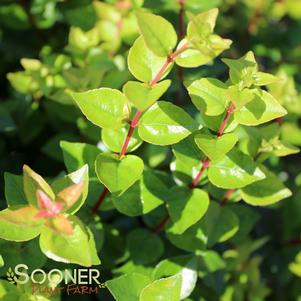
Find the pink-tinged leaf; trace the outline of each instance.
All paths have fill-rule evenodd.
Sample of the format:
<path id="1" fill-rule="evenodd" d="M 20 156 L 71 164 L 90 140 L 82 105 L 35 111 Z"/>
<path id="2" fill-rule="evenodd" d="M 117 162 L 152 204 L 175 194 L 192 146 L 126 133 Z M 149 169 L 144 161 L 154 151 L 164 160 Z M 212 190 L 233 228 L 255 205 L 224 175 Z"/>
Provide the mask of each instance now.
<path id="1" fill-rule="evenodd" d="M 38 213 L 38 209 L 37 209 L 32 206 L 12 206 L 2 211 L 0 211 L 0 220 L 4 220 L 17 225 L 27 227 L 34 227 L 38 226 L 42 224 L 42 222 L 35 219 L 35 217 Z"/>
<path id="2" fill-rule="evenodd" d="M 68 235 L 72 235 L 73 233 L 73 228 L 71 223 L 68 218 L 65 215 L 61 214 L 60 214 L 55 217 L 50 219 L 46 222 L 46 226 L 50 228 L 52 230 L 58 233 Z"/>
<path id="3" fill-rule="evenodd" d="M 57 202 L 61 202 L 64 204 L 64 208 L 67 208 L 65 209 L 72 207 L 80 197 L 83 191 L 84 187 L 84 183 L 82 180 L 80 183 L 72 185 L 60 191 L 57 195 L 56 200 Z"/>
<path id="4" fill-rule="evenodd" d="M 47 219 L 52 218 L 59 214 L 61 212 L 63 205 L 62 203 L 53 202 L 42 190 L 38 190 L 37 193 L 38 206 L 40 210 L 35 216 L 37 218 L 42 218 Z"/>

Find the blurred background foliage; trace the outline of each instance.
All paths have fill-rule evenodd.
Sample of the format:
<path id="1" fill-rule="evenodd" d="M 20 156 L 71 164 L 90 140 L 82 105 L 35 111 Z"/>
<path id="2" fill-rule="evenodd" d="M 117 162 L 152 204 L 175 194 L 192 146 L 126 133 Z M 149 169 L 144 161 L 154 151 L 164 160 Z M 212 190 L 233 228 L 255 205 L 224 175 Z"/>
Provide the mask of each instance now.
<path id="1" fill-rule="evenodd" d="M 128 0 L 121 1 L 59 0 L 22 0 L 18 1 L 2 0 L 0 4 L 0 166 L 1 173 L 0 187 L 4 187 L 4 171 L 20 174 L 22 165 L 26 163 L 44 176 L 55 177 L 65 169 L 59 142 L 63 140 L 71 142 L 84 142 L 96 145 L 103 150 L 107 147 L 101 140 L 100 129 L 85 120 L 69 95 L 69 91 L 81 91 L 102 87 L 122 88 L 123 84 L 132 78 L 127 68 L 127 51 L 138 35 L 137 23 L 133 14 L 134 9 L 142 6 L 168 19 L 180 33 L 179 14 L 179 4 L 177 0 Z M 301 300 L 301 256 L 297 254 L 301 249 L 301 194 L 300 153 L 286 158 L 271 157 L 268 162 L 294 193 L 292 197 L 268 208 L 241 210 L 241 219 L 252 216 L 243 233 L 230 241 L 227 249 L 223 245 L 216 247 L 219 252 L 224 252 L 222 260 L 219 256 L 208 260 L 199 276 L 202 280 L 189 300 L 274 300 Z M 301 146 L 300 118 L 301 114 L 301 63 L 301 0 L 185 0 L 183 10 L 198 13 L 217 6 L 220 10 L 216 32 L 223 37 L 233 40 L 232 48 L 221 55 L 225 57 L 239 58 L 249 50 L 253 50 L 262 70 L 276 74 L 284 80 L 279 83 L 269 86 L 269 90 L 290 113 L 277 123 L 281 125 L 279 134 L 283 142 Z M 118 229 L 130 228 L 132 223 L 139 223 L 139 220 L 129 221 L 105 211 L 103 218 L 111 225 L 106 228 L 108 238 L 104 251 L 104 280 L 111 278 L 112 274 L 116 275 L 131 268 L 115 263 L 122 262 L 123 238 Z M 170 149 L 148 145 L 138 150 L 147 165 L 162 170 L 168 168 L 171 156 Z M 228 70 L 218 57 L 213 64 L 185 71 L 183 79 L 188 80 L 207 76 L 226 79 Z M 189 99 L 179 80 L 181 71 L 174 69 L 172 74 L 173 84 L 164 98 L 192 110 Z M 266 140 L 261 152 L 273 152 L 277 150 L 277 141 Z M 255 132 L 247 134 L 247 143 L 253 143 Z M 5 207 L 4 193 L 1 189 L 0 209 Z M 145 216 L 143 221 L 151 226 L 153 216 Z M 96 201 L 93 196 L 88 201 L 91 205 Z M 226 275 L 227 285 L 221 280 Z M 95 197 L 100 192 L 96 188 Z M 174 255 L 174 249 L 169 252 Z"/>

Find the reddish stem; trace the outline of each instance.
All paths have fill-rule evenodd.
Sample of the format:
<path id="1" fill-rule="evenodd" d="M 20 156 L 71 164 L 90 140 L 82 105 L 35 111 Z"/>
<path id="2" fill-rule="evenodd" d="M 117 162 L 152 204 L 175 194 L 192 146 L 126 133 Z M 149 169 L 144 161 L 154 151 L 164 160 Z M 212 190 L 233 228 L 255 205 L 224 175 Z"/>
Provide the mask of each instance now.
<path id="1" fill-rule="evenodd" d="M 98 209 L 104 201 L 109 192 L 109 191 L 105 186 L 104 189 L 101 194 L 97 202 L 93 208 L 92 210 L 92 214 L 97 214 L 95 213 L 99 210 Z"/>
<path id="2" fill-rule="evenodd" d="M 231 189 L 227 190 L 221 203 L 220 204 L 221 208 L 222 207 L 226 204 L 230 197 L 236 190 L 234 189 Z"/>
<path id="3" fill-rule="evenodd" d="M 225 127 L 226 127 L 229 120 L 231 116 L 234 112 L 235 108 L 235 106 L 232 102 L 230 106 L 227 110 L 226 115 L 222 122 L 218 131 L 217 138 L 218 138 L 223 134 Z"/>
<path id="4" fill-rule="evenodd" d="M 185 43 L 168 57 L 168 58 L 154 78 L 149 84 L 150 87 L 154 86 L 161 78 L 169 65 L 173 62 L 178 55 L 189 47 L 189 43 Z M 120 160 L 124 157 L 128 147 L 131 138 L 134 132 L 135 127 L 137 127 L 138 122 L 142 112 L 138 110 L 135 114 L 132 121 L 130 123 L 130 127 L 120 152 L 119 157 Z M 93 214 L 95 214 L 103 202 L 109 191 L 105 188 L 98 200 L 92 211 Z"/>
<path id="5" fill-rule="evenodd" d="M 183 19 L 184 11 L 184 0 L 178 0 L 179 8 L 178 21 L 179 27 L 178 25 L 178 30 L 179 38 L 183 38 L 184 34 L 184 17 Z"/>
<path id="6" fill-rule="evenodd" d="M 285 246 L 291 246 L 300 245 L 301 243 L 301 238 L 294 238 L 296 239 L 291 239 L 283 242 L 282 244 Z"/>
<path id="7" fill-rule="evenodd" d="M 219 128 L 218 133 L 216 139 L 218 139 L 223 133 L 229 119 L 234 112 L 235 108 L 235 106 L 232 102 L 231 104 L 227 110 L 226 115 L 223 120 Z M 209 167 L 210 163 L 210 159 L 206 157 L 203 161 L 201 169 L 193 180 L 192 184 L 190 185 L 190 189 L 194 189 L 197 185 L 203 174 L 205 170 Z M 164 218 L 152 231 L 152 233 L 157 234 L 163 229 L 169 219 L 169 215 L 167 214 Z M 230 189 L 229 191 L 227 191 L 224 198 L 221 206 L 225 205 L 223 203 L 226 203 L 230 195 Z M 234 188 L 232 192 L 231 190 L 231 193 L 235 192 Z"/>
<path id="8" fill-rule="evenodd" d="M 155 235 L 156 234 L 157 234 L 164 228 L 167 223 L 169 219 L 169 215 L 167 212 L 166 214 L 159 224 L 153 229 L 152 228 L 151 233 Z"/>
<path id="9" fill-rule="evenodd" d="M 138 121 L 142 113 L 142 112 L 138 110 L 135 114 L 133 119 L 130 124 L 130 127 L 125 140 L 123 144 L 122 148 L 119 155 L 119 159 L 122 159 L 124 156 L 128 147 L 130 140 L 133 134 L 134 130 L 138 123 Z"/>
<path id="10" fill-rule="evenodd" d="M 185 43 L 173 53 L 169 56 L 159 71 L 154 78 L 149 84 L 150 87 L 152 87 L 160 80 L 167 68 L 175 59 L 179 54 L 186 50 L 189 46 L 189 44 L 187 43 Z"/>
<path id="11" fill-rule="evenodd" d="M 194 179 L 191 185 L 190 186 L 191 189 L 195 188 L 197 185 L 205 170 L 209 167 L 210 161 L 208 158 L 205 158 L 202 163 L 202 166 L 196 177 Z"/>

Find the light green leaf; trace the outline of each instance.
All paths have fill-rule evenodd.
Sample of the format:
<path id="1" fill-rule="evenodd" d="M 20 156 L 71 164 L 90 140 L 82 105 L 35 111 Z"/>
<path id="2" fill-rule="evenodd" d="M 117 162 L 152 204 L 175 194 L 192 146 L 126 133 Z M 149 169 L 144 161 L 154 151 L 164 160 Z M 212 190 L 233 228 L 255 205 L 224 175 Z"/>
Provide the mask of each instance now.
<path id="1" fill-rule="evenodd" d="M 54 181 L 51 186 L 52 186 L 53 191 L 57 194 L 68 187 L 72 186 L 71 185 L 83 183 L 83 187 L 81 188 L 81 192 L 79 197 L 77 200 L 71 207 L 67 206 L 67 208 L 66 212 L 72 214 L 76 213 L 83 205 L 87 197 L 88 193 L 89 182 L 88 165 L 84 165 L 84 166 L 77 170 L 65 176 Z M 63 201 L 61 200 L 56 200 L 59 201 Z"/>
<path id="2" fill-rule="evenodd" d="M 138 110 L 143 111 L 147 110 L 151 106 L 163 95 L 171 84 L 171 80 L 165 80 L 151 87 L 147 84 L 134 81 L 130 81 L 126 83 L 123 87 L 123 91 L 125 95 L 126 95 L 128 99 Z"/>
<path id="3" fill-rule="evenodd" d="M 128 67 L 133 76 L 139 80 L 147 83 L 154 79 L 166 61 L 167 57 L 162 57 L 158 56 L 150 50 L 148 48 L 145 43 L 143 38 L 139 37 L 134 43 L 129 52 L 128 57 Z M 162 79 L 168 74 L 171 69 L 173 64 L 170 64 L 163 74 L 161 78 Z"/>
<path id="4" fill-rule="evenodd" d="M 157 260 L 162 256 L 164 250 L 164 246 L 159 236 L 153 234 L 145 229 L 137 229 L 130 232 L 127 237 L 127 245 L 130 255 L 132 261 L 136 264 L 146 264 L 151 263 Z"/>
<path id="5" fill-rule="evenodd" d="M 261 124 L 283 116 L 287 114 L 287 112 L 272 95 L 263 90 L 255 89 L 251 91 L 253 91 L 254 95 L 254 99 L 239 110 L 234 113 L 234 119 L 239 123 L 245 125 L 253 126 Z"/>
<path id="6" fill-rule="evenodd" d="M 136 273 L 126 274 L 108 281 L 107 280 L 106 285 L 110 292 L 112 294 L 116 301 L 139 301 L 139 296 L 143 288 L 150 284 L 151 282 L 150 278 L 144 275 Z"/>
<path id="7" fill-rule="evenodd" d="M 83 113 L 87 118 L 90 121 L 94 124 L 102 128 L 110 128 L 114 129 L 122 127 L 126 123 L 129 118 L 130 109 L 129 104 L 126 97 L 119 91 L 115 89 L 105 88 L 98 89 L 77 93 L 72 93 L 73 98 Z"/>
<path id="8" fill-rule="evenodd" d="M 271 172 L 263 166 L 259 166 L 264 173 L 266 178 L 262 180 L 251 184 L 245 187 L 241 191 L 241 195 L 243 200 L 248 203 L 255 206 L 265 206 L 273 204 L 283 199 L 291 196 L 292 192 L 287 188 L 284 185 L 276 175 Z"/>
<path id="9" fill-rule="evenodd" d="M 0 238 L 7 240 L 16 241 L 25 241 L 30 240 L 34 238 L 40 234 L 41 230 L 41 225 L 43 222 L 43 220 L 33 217 L 38 213 L 38 209 L 31 206 L 12 206 L 4 210 L 0 211 Z"/>
<path id="10" fill-rule="evenodd" d="M 118 211 L 129 216 L 137 216 L 145 214 L 153 210 L 162 204 L 168 193 L 168 189 L 166 183 L 164 183 L 162 178 L 162 174 L 158 172 L 150 170 L 145 170 L 142 177 L 139 182 L 137 182 L 119 197 L 113 198 L 114 205 Z"/>
<path id="11" fill-rule="evenodd" d="M 26 197 L 23 190 L 23 177 L 21 176 L 12 174 L 8 172 L 4 172 L 5 186 L 5 197 L 6 201 L 9 206 L 15 205 L 26 204 Z"/>
<path id="12" fill-rule="evenodd" d="M 144 165 L 142 159 L 136 156 L 130 155 L 126 155 L 121 161 L 118 156 L 113 154 L 101 154 L 97 156 L 95 164 L 96 173 L 100 181 L 113 193 L 120 195 L 124 192 L 137 181 L 140 177 L 143 171 Z"/>
<path id="13" fill-rule="evenodd" d="M 172 233 L 181 234 L 190 227 L 199 221 L 207 211 L 209 204 L 209 199 L 208 194 L 204 191 L 200 189 L 191 189 L 184 187 L 176 187 L 178 186 L 172 188 L 168 194 L 168 199 L 167 206 L 169 214 L 173 223 L 169 230 Z"/>
<path id="14" fill-rule="evenodd" d="M 211 162 L 209 167 L 208 176 L 210 182 L 216 186 L 221 188 L 228 189 L 241 188 L 250 184 L 257 181 L 264 179 L 265 175 L 258 165 L 248 156 L 236 149 L 234 149 L 228 153 L 226 157 L 216 161 Z"/>
<path id="15" fill-rule="evenodd" d="M 269 85 L 279 81 L 281 79 L 271 74 L 262 72 L 257 72 L 255 78 L 255 85 L 260 86 Z"/>
<path id="16" fill-rule="evenodd" d="M 197 281 L 198 275 L 197 270 L 198 272 L 198 258 L 193 255 L 185 255 L 183 256 L 173 257 L 169 259 L 166 259 L 160 262 L 155 268 L 153 272 L 153 277 L 156 279 L 163 277 L 175 275 L 175 274 L 179 274 L 182 276 L 181 295 L 181 301 L 187 297 L 191 294 L 195 287 Z"/>
<path id="17" fill-rule="evenodd" d="M 189 135 L 195 130 L 197 129 L 197 125 L 193 119 L 191 118 L 189 114 L 179 107 L 170 103 L 163 101 L 159 101 L 150 108 L 143 116 L 140 121 L 138 131 L 139 135 L 143 140 L 152 144 L 161 145 L 168 145 L 176 143 L 183 139 Z"/>
<path id="18" fill-rule="evenodd" d="M 92 177 L 96 177 L 95 168 L 95 162 L 97 155 L 101 153 L 101 150 L 97 147 L 93 145 L 84 143 L 76 143 L 64 141 L 60 141 L 60 146 L 63 152 L 64 162 L 69 173 L 79 169 L 84 165 L 87 164 L 89 168 L 89 172 Z"/>
<path id="19" fill-rule="evenodd" d="M 207 134 L 197 134 L 195 137 L 195 141 L 198 146 L 205 154 L 210 160 L 217 160 L 222 158 L 234 147 L 238 140 L 238 138 L 236 134 L 232 133 L 228 133 L 218 137 Z"/>
<path id="20" fill-rule="evenodd" d="M 146 44 L 152 52 L 153 51 L 156 55 L 163 57 L 169 56 L 172 52 L 173 48 L 177 45 L 177 35 L 172 25 L 165 19 L 163 17 L 148 13 L 142 12 L 137 12 L 136 14 L 138 25 L 143 37 Z"/>
<path id="21" fill-rule="evenodd" d="M 0 253 L 0 268 L 4 266 L 4 261 L 2 256 L 1 255 Z"/>
<path id="22" fill-rule="evenodd" d="M 175 275 L 170 277 L 157 280 L 152 283 L 144 288 L 141 293 L 139 301 L 159 301 L 163 300 L 174 301 L 180 301 L 181 293 L 182 278 L 181 275 Z"/>
<path id="23" fill-rule="evenodd" d="M 289 266 L 289 270 L 294 274 L 301 278 L 301 252 L 299 252 L 296 257 L 294 262 L 290 263 Z"/>
<path id="24" fill-rule="evenodd" d="M 37 197 L 37 190 L 39 189 L 43 191 L 44 191 L 53 201 L 55 196 L 51 188 L 45 180 L 28 166 L 24 164 L 23 169 L 23 178 L 24 192 L 26 196 L 28 203 L 36 207 L 38 206 Z"/>
<path id="25" fill-rule="evenodd" d="M 230 78 L 232 83 L 234 84 L 238 84 L 240 88 L 249 87 L 254 83 L 257 71 L 258 71 L 258 68 L 253 51 L 249 51 L 249 52 L 239 59 L 233 60 L 235 59 L 222 59 L 222 61 L 226 64 L 227 64 L 230 69 Z"/>
<path id="26" fill-rule="evenodd" d="M 199 110 L 207 115 L 212 116 L 216 116 L 222 114 L 225 110 L 230 100 L 227 96 L 227 86 L 219 80 L 211 78 L 203 78 L 203 79 L 195 81 L 187 87 L 188 91 L 193 103 L 197 108 Z"/>
<path id="27" fill-rule="evenodd" d="M 227 94 L 228 99 L 235 105 L 235 109 L 238 111 L 247 104 L 253 100 L 255 96 L 254 95 L 252 90 L 246 88 L 241 90 L 238 85 L 233 85 L 228 88 Z"/>
<path id="28" fill-rule="evenodd" d="M 97 256 L 94 240 L 92 233 L 87 230 L 80 220 L 73 216 L 69 218 L 72 222 L 73 228 L 73 234 L 69 235 L 59 234 L 46 227 L 43 228 L 41 233 L 40 240 L 40 246 L 42 251 L 47 257 L 57 261 L 68 263 L 73 263 L 88 267 L 94 265 L 101 264 Z"/>
<path id="29" fill-rule="evenodd" d="M 102 140 L 102 141 L 106 146 L 108 148 L 112 151 L 118 153 L 121 151 L 124 142 L 127 136 L 129 129 L 129 125 L 126 126 L 121 128 L 115 129 L 103 129 L 101 134 Z M 141 139 L 138 135 L 137 131 L 134 131 L 132 135 L 127 148 L 127 152 L 129 152 L 133 151 L 139 147 L 142 143 Z"/>

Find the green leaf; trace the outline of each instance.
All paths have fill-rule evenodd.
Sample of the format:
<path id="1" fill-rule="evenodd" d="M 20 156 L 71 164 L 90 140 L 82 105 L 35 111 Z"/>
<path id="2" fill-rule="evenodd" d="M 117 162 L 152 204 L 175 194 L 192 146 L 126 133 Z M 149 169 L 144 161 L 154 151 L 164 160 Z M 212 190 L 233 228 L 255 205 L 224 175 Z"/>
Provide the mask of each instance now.
<path id="1" fill-rule="evenodd" d="M 287 114 L 287 112 L 272 95 L 263 90 L 255 89 L 251 91 L 254 93 L 254 99 L 239 110 L 234 113 L 234 119 L 239 123 L 245 125 L 253 126 L 261 124 L 283 116 Z"/>
<path id="2" fill-rule="evenodd" d="M 211 202 L 209 206 L 208 210 L 203 218 L 197 223 L 191 227 L 181 234 L 175 234 L 170 232 L 168 227 L 167 231 L 167 235 L 170 241 L 176 246 L 181 249 L 194 252 L 198 250 L 203 250 L 207 244 L 209 248 L 210 247 L 217 243 L 220 243 L 225 241 L 232 237 L 238 230 L 238 225 L 239 221 L 233 211 L 226 207 L 222 208 L 215 202 Z"/>
<path id="3" fill-rule="evenodd" d="M 173 223 L 169 230 L 172 233 L 181 234 L 190 227 L 199 221 L 203 217 L 207 210 L 209 205 L 209 199 L 208 194 L 204 191 L 200 189 L 191 189 L 184 187 L 176 187 L 178 186 L 172 188 L 168 194 L 168 199 L 167 206 L 169 214 Z"/>
<path id="4" fill-rule="evenodd" d="M 138 23 L 139 28 L 141 32 L 145 42 L 149 49 L 155 53 L 156 55 L 165 57 L 170 55 L 173 49 L 177 43 L 177 35 L 172 25 L 165 19 L 163 17 L 148 13 L 141 12 L 137 12 L 136 15 Z"/>
<path id="5" fill-rule="evenodd" d="M 261 169 L 251 158 L 240 151 L 236 149 L 234 149 L 228 153 L 226 157 L 219 160 L 214 161 L 210 163 L 208 174 L 209 181 L 216 186 L 221 188 L 228 189 L 241 188 L 250 184 L 257 181 L 264 179 L 265 175 Z"/>
<path id="6" fill-rule="evenodd" d="M 143 38 L 139 37 L 134 43 L 129 52 L 128 57 L 128 67 L 133 76 L 139 80 L 147 83 L 154 79 L 166 61 L 166 57 L 162 57 L 158 56 L 150 50 L 146 45 Z M 173 64 L 170 64 L 163 74 L 161 78 L 162 79 L 168 74 L 171 69 Z"/>
<path id="7" fill-rule="evenodd" d="M 150 170 L 145 170 L 141 179 L 139 182 L 137 182 L 119 197 L 113 198 L 114 205 L 118 211 L 129 216 L 137 216 L 142 215 L 148 213 L 156 208 L 162 204 L 168 193 L 168 189 L 162 178 L 162 174 L 158 172 Z"/>
<path id="8" fill-rule="evenodd" d="M 50 199 L 54 200 L 55 195 L 54 194 L 51 188 L 45 180 L 28 166 L 24 164 L 23 169 L 23 178 L 24 192 L 26 196 L 28 203 L 36 207 L 38 207 L 37 196 L 37 190 L 39 189 L 43 191 L 48 195 Z"/>
<path id="9" fill-rule="evenodd" d="M 83 205 L 87 197 L 88 193 L 89 182 L 88 165 L 84 165 L 79 169 L 61 178 L 59 178 L 52 183 L 52 188 L 55 193 L 58 194 L 56 201 L 65 202 L 66 204 L 65 212 L 72 214 L 76 213 Z M 70 187 L 82 183 L 83 186 L 80 189 L 80 193 L 76 201 L 74 203 L 73 201 L 67 202 L 67 198 L 71 196 L 70 193 L 72 191 L 67 191 L 69 195 L 62 199 L 62 191 Z"/>
<path id="10" fill-rule="evenodd" d="M 271 74 L 262 72 L 257 72 L 255 78 L 255 82 L 254 84 L 258 86 L 269 85 L 279 81 L 281 79 Z"/>
<path id="11" fill-rule="evenodd" d="M 0 238 L 7 240 L 16 241 L 25 241 L 30 240 L 34 238 L 39 235 L 41 231 L 41 227 L 40 227 L 43 222 L 43 220 L 33 217 L 39 212 L 36 208 L 29 206 L 12 206 L 4 210 L 0 211 Z"/>
<path id="12" fill-rule="evenodd" d="M 76 143 L 64 141 L 60 141 L 60 146 L 63 152 L 64 162 L 69 173 L 73 172 L 75 170 L 80 169 L 83 165 L 88 164 L 89 172 L 92 177 L 96 177 L 95 168 L 95 162 L 97 155 L 101 153 L 101 150 L 97 147 L 93 145 L 84 143 Z"/>
<path id="13" fill-rule="evenodd" d="M 5 198 L 9 206 L 15 205 L 26 204 L 26 197 L 23 190 L 23 177 L 21 176 L 12 174 L 8 172 L 4 172 L 5 186 Z"/>
<path id="14" fill-rule="evenodd" d="M 72 93 L 72 96 L 84 115 L 94 124 L 102 128 L 110 128 L 114 129 L 122 127 L 126 123 L 129 118 L 130 109 L 129 104 L 125 96 L 119 91 L 115 89 L 105 88 L 98 89 L 77 93 Z"/>
<path id="15" fill-rule="evenodd" d="M 227 86 L 219 80 L 211 78 L 203 78 L 203 79 L 195 81 L 187 87 L 188 91 L 193 103 L 197 108 L 199 110 L 207 115 L 212 116 L 216 116 L 222 114 L 225 110 L 230 100 L 227 96 Z"/>
<path id="16" fill-rule="evenodd" d="M 182 279 L 181 275 L 175 275 L 170 277 L 157 280 L 145 287 L 141 292 L 139 301 L 159 301 L 163 300 L 174 301 L 180 301 L 181 291 Z"/>
<path id="17" fill-rule="evenodd" d="M 301 252 L 298 252 L 294 262 L 290 263 L 289 265 L 289 269 L 291 272 L 299 277 L 301 277 Z"/>
<path id="18" fill-rule="evenodd" d="M 125 95 L 126 95 L 128 99 L 138 110 L 143 111 L 147 110 L 150 107 L 163 95 L 171 84 L 171 80 L 165 80 L 151 87 L 147 84 L 134 81 L 130 81 L 126 83 L 123 87 L 123 91 Z"/>
<path id="19" fill-rule="evenodd" d="M 241 89 L 245 87 L 249 87 L 254 83 L 258 68 L 254 55 L 253 51 L 249 51 L 249 52 L 239 59 L 234 60 L 232 59 L 222 59 L 222 61 L 226 64 L 227 64 L 230 69 L 230 78 L 232 83 L 234 84 L 238 84 Z"/>
<path id="20" fill-rule="evenodd" d="M 284 185 L 276 175 L 271 172 L 263 166 L 259 166 L 264 173 L 266 177 L 265 179 L 256 182 L 243 188 L 241 191 L 241 195 L 243 200 L 248 203 L 255 206 L 265 206 L 273 204 L 283 199 L 291 196 L 292 192 L 286 187 Z"/>
<path id="21" fill-rule="evenodd" d="M 0 253 L 0 268 L 4 266 L 4 261 L 2 256 L 1 255 Z"/>
<path id="22" fill-rule="evenodd" d="M 88 231 L 80 221 L 80 220 L 73 216 L 74 217 L 70 217 L 73 227 L 73 234 L 71 235 L 58 234 L 58 233 L 46 227 L 43 228 L 41 233 L 40 240 L 40 246 L 42 251 L 47 257 L 52 259 L 56 261 L 67 263 L 73 263 L 88 267 L 94 265 L 101 264 L 97 256 L 94 240 L 92 233 Z"/>
<path id="23" fill-rule="evenodd" d="M 234 147 L 238 140 L 238 138 L 236 134 L 232 133 L 228 133 L 218 137 L 207 134 L 197 134 L 195 137 L 195 141 L 198 146 L 210 160 L 218 160 L 222 158 Z"/>
<path id="24" fill-rule="evenodd" d="M 183 139 L 189 135 L 195 130 L 197 129 L 197 125 L 193 119 L 191 118 L 189 114 L 179 107 L 170 103 L 163 101 L 159 101 L 150 108 L 143 116 L 140 121 L 138 131 L 139 135 L 143 140 L 152 144 L 161 145 L 168 145 L 176 143 Z"/>
<path id="25" fill-rule="evenodd" d="M 106 285 L 110 292 L 112 294 L 116 301 L 139 301 L 139 296 L 143 288 L 150 284 L 151 282 L 150 278 L 144 275 L 136 273 L 126 274 L 108 281 L 107 280 Z"/>
<path id="26" fill-rule="evenodd" d="M 197 274 L 198 266 L 198 258 L 193 255 L 187 255 L 183 256 L 174 257 L 161 261 L 155 268 L 153 273 L 155 280 L 162 277 L 171 276 L 177 274 L 181 274 L 182 278 L 181 293 L 181 301 L 187 297 L 191 294 L 195 287 L 198 277 L 198 272 Z"/>
<path id="27" fill-rule="evenodd" d="M 136 156 L 132 155 L 126 155 L 121 161 L 118 156 L 113 154 L 101 154 L 97 156 L 95 164 L 96 172 L 99 180 L 109 189 L 111 193 L 115 193 L 116 195 L 120 195 L 124 192 L 137 181 L 140 177 L 143 171 L 144 165 L 142 159 Z"/>
<path id="28" fill-rule="evenodd" d="M 154 262 L 159 259 L 162 255 L 164 250 L 164 246 L 159 236 L 154 235 L 145 229 L 137 229 L 130 232 L 127 237 L 127 247 L 129 251 L 132 261 L 136 264 L 148 264 Z"/>
<path id="29" fill-rule="evenodd" d="M 103 129 L 101 134 L 102 140 L 102 141 L 111 151 L 119 153 L 121 150 L 124 142 L 127 136 L 129 129 L 129 125 L 126 126 L 118 129 Z M 142 143 L 141 139 L 138 135 L 137 131 L 134 131 L 132 135 L 127 148 L 127 152 L 129 152 L 133 151 L 139 147 Z"/>
<path id="30" fill-rule="evenodd" d="M 228 88 L 227 94 L 228 99 L 235 105 L 235 109 L 238 111 L 247 104 L 253 100 L 255 96 L 254 95 L 252 90 L 250 89 L 245 88 L 241 90 L 238 85 L 233 85 Z"/>

